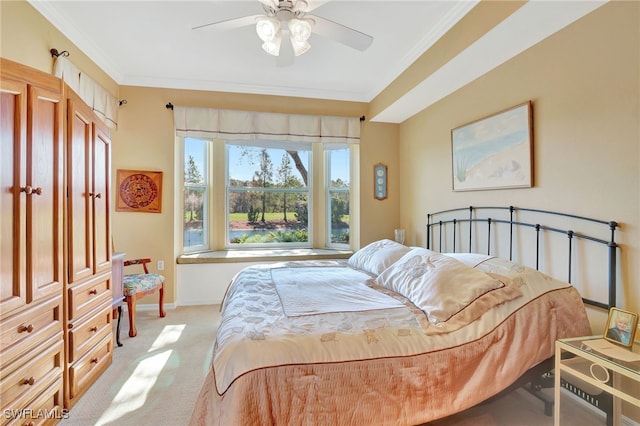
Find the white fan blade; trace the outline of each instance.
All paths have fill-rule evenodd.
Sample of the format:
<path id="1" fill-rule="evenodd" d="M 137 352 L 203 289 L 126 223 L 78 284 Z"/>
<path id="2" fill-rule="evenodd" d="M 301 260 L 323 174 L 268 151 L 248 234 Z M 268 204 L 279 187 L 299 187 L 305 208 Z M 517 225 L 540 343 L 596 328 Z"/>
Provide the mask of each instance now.
<path id="1" fill-rule="evenodd" d="M 266 6 L 274 8 L 277 8 L 278 4 L 278 0 L 257 0 L 261 3 Z"/>
<path id="2" fill-rule="evenodd" d="M 305 11 L 307 13 L 308 13 L 316 9 L 329 2 L 331 0 L 308 0 L 308 5 Z"/>
<path id="3" fill-rule="evenodd" d="M 312 27 L 312 32 L 322 36 L 339 42 L 355 49 L 362 51 L 366 50 L 373 43 L 373 37 L 371 36 L 330 20 L 314 15 L 306 15 L 304 16 L 313 19 L 315 23 Z"/>
<path id="4" fill-rule="evenodd" d="M 205 24 L 191 28 L 194 30 L 206 28 L 208 29 L 223 30 L 229 30 L 247 26 L 255 24 L 257 18 L 264 15 L 251 15 L 243 17 L 236 18 Z"/>

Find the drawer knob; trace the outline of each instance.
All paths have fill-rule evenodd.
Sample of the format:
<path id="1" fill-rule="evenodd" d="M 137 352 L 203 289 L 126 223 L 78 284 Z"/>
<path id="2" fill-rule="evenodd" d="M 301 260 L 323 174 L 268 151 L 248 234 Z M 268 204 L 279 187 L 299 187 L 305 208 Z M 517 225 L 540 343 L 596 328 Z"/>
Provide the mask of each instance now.
<path id="1" fill-rule="evenodd" d="M 90 197 L 93 197 L 99 199 L 103 196 L 102 195 L 101 193 L 89 193 Z"/>
<path id="2" fill-rule="evenodd" d="M 33 376 L 28 379 L 25 379 L 22 384 L 31 386 L 34 385 L 35 381 L 35 378 Z"/>
<path id="3" fill-rule="evenodd" d="M 29 325 L 22 325 L 18 327 L 18 333 L 22 333 L 25 332 L 30 333 L 32 332 L 34 328 L 32 324 L 27 324 Z"/>
<path id="4" fill-rule="evenodd" d="M 99 358 L 97 357 L 93 357 L 95 358 L 92 358 L 90 362 L 96 364 L 99 362 Z"/>
<path id="5" fill-rule="evenodd" d="M 25 192 L 27 196 L 28 195 L 33 195 L 31 194 L 41 195 L 42 193 L 42 188 L 40 187 L 38 187 L 34 189 L 32 186 L 28 185 L 24 187 L 22 187 L 20 188 L 20 192 Z"/>
<path id="6" fill-rule="evenodd" d="M 90 329 L 91 332 L 96 332 L 98 331 L 98 327 L 96 326 L 92 327 Z"/>
<path id="7" fill-rule="evenodd" d="M 97 289 L 93 289 L 89 291 L 89 294 L 92 295 L 96 295 L 97 293 Z"/>

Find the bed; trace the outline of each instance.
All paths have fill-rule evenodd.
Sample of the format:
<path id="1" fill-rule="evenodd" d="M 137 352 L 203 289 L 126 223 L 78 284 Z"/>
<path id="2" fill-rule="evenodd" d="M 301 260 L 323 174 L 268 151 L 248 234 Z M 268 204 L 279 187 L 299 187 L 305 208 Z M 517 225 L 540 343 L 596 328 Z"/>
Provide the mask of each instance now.
<path id="1" fill-rule="evenodd" d="M 217 333 L 211 367 L 200 392 L 191 420 L 192 425 L 337 424 L 373 424 L 414 425 L 436 420 L 471 407 L 494 396 L 552 357 L 555 339 L 591 334 L 583 299 L 572 283 L 553 278 L 531 266 L 489 253 L 432 250 L 436 229 L 431 229 L 429 215 L 427 247 L 407 247 L 390 240 L 380 240 L 363 247 L 347 260 L 281 262 L 247 267 L 234 277 L 223 302 L 221 323 Z M 447 220 L 438 222 L 438 233 L 443 233 Z"/>

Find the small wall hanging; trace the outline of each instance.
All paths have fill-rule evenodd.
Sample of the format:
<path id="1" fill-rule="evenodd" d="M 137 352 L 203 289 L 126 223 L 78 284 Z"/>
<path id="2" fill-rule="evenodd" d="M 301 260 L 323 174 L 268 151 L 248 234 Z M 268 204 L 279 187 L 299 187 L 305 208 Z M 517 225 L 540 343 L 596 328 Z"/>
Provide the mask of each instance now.
<path id="1" fill-rule="evenodd" d="M 161 213 L 162 180 L 162 172 L 156 171 L 122 170 L 117 170 L 117 194 L 116 211 L 129 212 L 138 212 Z"/>
<path id="2" fill-rule="evenodd" d="M 374 198 L 378 200 L 382 200 L 386 199 L 388 195 L 387 190 L 387 166 L 381 163 L 377 163 L 379 164 L 374 165 Z"/>

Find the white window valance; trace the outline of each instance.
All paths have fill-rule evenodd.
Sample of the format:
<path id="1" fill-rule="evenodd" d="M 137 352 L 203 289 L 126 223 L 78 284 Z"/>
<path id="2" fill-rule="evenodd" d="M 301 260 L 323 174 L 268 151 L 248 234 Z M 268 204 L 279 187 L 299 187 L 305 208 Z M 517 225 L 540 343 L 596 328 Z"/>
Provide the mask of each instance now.
<path id="1" fill-rule="evenodd" d="M 300 142 L 344 143 L 359 143 L 360 137 L 360 118 L 344 117 L 303 115 L 271 113 L 174 106 L 174 117 L 177 136 L 207 139 L 238 140 L 270 140 Z"/>
<path id="2" fill-rule="evenodd" d="M 109 128 L 117 129 L 117 116 L 119 101 L 92 79 L 85 73 L 81 72 L 75 65 L 64 56 L 58 56 L 55 61 L 54 65 L 53 74 L 57 77 L 62 79 L 84 101 Z"/>

